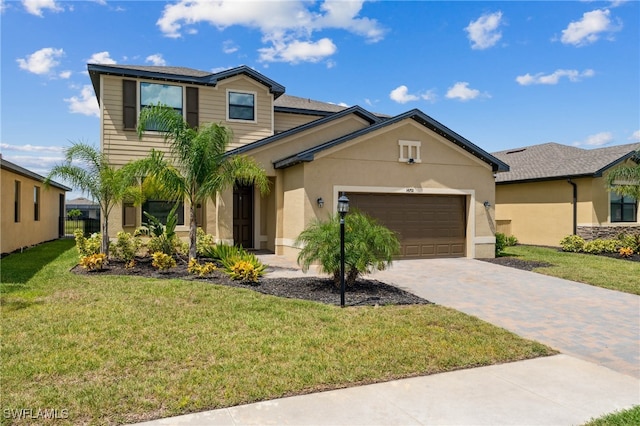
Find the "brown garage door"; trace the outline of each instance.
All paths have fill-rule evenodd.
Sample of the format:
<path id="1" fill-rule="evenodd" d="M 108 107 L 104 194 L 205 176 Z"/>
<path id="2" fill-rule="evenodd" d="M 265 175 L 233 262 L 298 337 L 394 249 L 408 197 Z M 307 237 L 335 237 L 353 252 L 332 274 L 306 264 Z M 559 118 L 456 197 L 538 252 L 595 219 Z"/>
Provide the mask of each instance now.
<path id="1" fill-rule="evenodd" d="M 464 257 L 466 242 L 465 196 L 398 194 L 347 193 L 351 207 L 358 209 L 377 219 L 383 224 L 392 230 L 398 233 L 401 244 L 400 258 Z"/>

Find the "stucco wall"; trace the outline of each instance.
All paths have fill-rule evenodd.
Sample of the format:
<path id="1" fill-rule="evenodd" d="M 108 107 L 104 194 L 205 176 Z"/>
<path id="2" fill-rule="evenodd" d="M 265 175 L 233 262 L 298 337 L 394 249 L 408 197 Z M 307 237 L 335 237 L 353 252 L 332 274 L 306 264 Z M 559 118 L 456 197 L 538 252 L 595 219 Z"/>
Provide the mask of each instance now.
<path id="1" fill-rule="evenodd" d="M 520 243 L 526 244 L 558 246 L 562 238 L 573 233 L 573 187 L 565 180 L 512 184 L 501 184 L 496 186 L 496 221 L 510 221 L 511 234 L 516 237 Z M 578 201 L 577 206 L 577 224 L 591 223 L 595 215 L 592 202 L 593 186 L 592 177 L 572 180 L 577 186 Z"/>
<path id="2" fill-rule="evenodd" d="M 468 256 L 490 257 L 494 255 L 492 210 L 483 208 L 484 200 L 494 205 L 494 182 L 491 167 L 444 139 L 412 121 L 407 121 L 318 154 L 316 160 L 285 169 L 285 181 L 296 181 L 295 185 L 286 188 L 284 208 L 285 212 L 294 212 L 295 216 L 285 213 L 283 246 L 280 251 L 293 257 L 297 251 L 287 246 L 288 241 L 298 235 L 310 221 L 316 218 L 325 219 L 329 212 L 335 211 L 338 189 L 360 188 L 359 192 L 395 192 L 408 193 L 413 190 L 416 196 L 433 193 L 465 195 L 470 204 L 467 209 L 468 233 Z M 399 139 L 422 141 L 422 163 L 410 165 L 398 161 L 399 154 L 398 143 Z M 315 202 L 321 196 L 325 201 L 325 208 L 319 208 Z M 303 169 L 303 179 L 300 183 L 300 174 Z"/>
<path id="3" fill-rule="evenodd" d="M 59 238 L 59 227 L 60 195 L 64 196 L 65 191 L 52 186 L 46 190 L 42 182 L 13 172 L 2 168 L 1 173 L 1 192 L 2 196 L 1 217 L 0 253 L 9 253 L 21 248 L 37 244 Z M 16 181 L 20 181 L 20 222 L 14 222 L 14 186 Z M 36 221 L 34 217 L 34 186 L 40 187 L 40 220 Z"/>

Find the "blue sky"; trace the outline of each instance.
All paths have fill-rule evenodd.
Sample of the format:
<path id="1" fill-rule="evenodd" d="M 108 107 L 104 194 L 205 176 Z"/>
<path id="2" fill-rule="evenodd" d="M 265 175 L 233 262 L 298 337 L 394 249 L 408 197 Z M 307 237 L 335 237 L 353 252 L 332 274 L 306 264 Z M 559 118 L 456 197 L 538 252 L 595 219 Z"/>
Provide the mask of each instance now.
<path id="1" fill-rule="evenodd" d="M 62 161 L 64 148 L 77 141 L 99 144 L 98 106 L 86 69 L 86 63 L 169 65 L 215 71 L 246 64 L 286 87 L 286 94 L 349 106 L 358 105 L 375 112 L 395 115 L 416 107 L 489 152 L 548 142 L 591 148 L 640 142 L 640 3 L 636 1 L 496 1 L 257 1 L 111 1 L 1 0 L 1 110 L 0 151 L 5 159 L 46 176 L 51 166 Z"/>

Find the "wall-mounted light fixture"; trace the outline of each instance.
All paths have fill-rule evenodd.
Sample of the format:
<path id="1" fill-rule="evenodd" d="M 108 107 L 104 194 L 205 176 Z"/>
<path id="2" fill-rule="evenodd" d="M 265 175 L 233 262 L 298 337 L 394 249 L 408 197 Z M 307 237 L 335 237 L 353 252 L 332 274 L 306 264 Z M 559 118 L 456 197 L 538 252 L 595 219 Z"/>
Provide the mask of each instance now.
<path id="1" fill-rule="evenodd" d="M 324 205 L 324 201 L 322 197 L 318 197 L 316 201 L 319 208 L 322 208 Z"/>
<path id="2" fill-rule="evenodd" d="M 415 162 L 414 158 L 409 158 L 407 162 L 407 164 L 411 165 L 415 164 Z"/>
<path id="3" fill-rule="evenodd" d="M 485 208 L 487 208 L 491 207 L 491 203 L 488 201 L 483 201 L 485 202 L 483 204 Z"/>

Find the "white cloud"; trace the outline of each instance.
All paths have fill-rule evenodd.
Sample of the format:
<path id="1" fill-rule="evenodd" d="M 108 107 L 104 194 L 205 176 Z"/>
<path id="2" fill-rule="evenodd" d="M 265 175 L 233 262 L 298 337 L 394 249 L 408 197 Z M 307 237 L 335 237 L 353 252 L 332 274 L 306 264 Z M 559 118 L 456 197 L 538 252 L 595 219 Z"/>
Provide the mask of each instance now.
<path id="1" fill-rule="evenodd" d="M 413 94 L 409 93 L 408 89 L 406 85 L 401 85 L 395 89 L 390 92 L 389 97 L 396 102 L 403 104 L 414 101 L 417 101 L 421 99 L 433 102 L 436 100 L 436 94 L 431 90 L 427 91 L 423 93 L 417 93 Z"/>
<path id="2" fill-rule="evenodd" d="M 92 85 L 84 85 L 81 90 L 79 96 L 74 96 L 64 99 L 65 102 L 69 103 L 69 111 L 72 113 L 78 113 L 90 116 L 100 117 L 100 111 L 96 96 L 94 95 Z"/>
<path id="3" fill-rule="evenodd" d="M 105 64 L 107 65 L 112 64 L 116 64 L 116 61 L 114 60 L 110 57 L 110 53 L 107 51 L 102 51 L 104 52 L 99 52 L 95 53 L 88 59 L 88 63 L 97 64 Z"/>
<path id="4" fill-rule="evenodd" d="M 312 36 L 314 32 L 326 29 L 341 29 L 361 36 L 370 42 L 377 42 L 384 37 L 385 31 L 376 20 L 359 16 L 364 1 L 324 1 L 318 8 L 315 3 L 302 0 L 253 2 L 247 8 L 247 2 L 226 0 L 213 2 L 206 0 L 181 0 L 176 3 L 166 5 L 157 24 L 165 36 L 175 38 L 182 37 L 183 33 L 189 31 L 189 26 L 203 21 L 216 27 L 221 31 L 230 26 L 237 25 L 259 30 L 262 34 L 262 42 L 268 46 L 259 50 L 261 61 L 266 62 L 282 61 L 299 62 L 317 62 L 335 53 L 337 49 L 332 40 L 325 38 L 315 41 Z M 232 44 L 223 44 L 224 53 L 233 53 L 237 47 Z"/>
<path id="5" fill-rule="evenodd" d="M 27 145 L 13 145 L 5 143 L 0 143 L 0 148 L 4 151 L 34 152 L 43 152 L 62 153 L 65 148 L 56 146 L 42 146 L 26 144 Z"/>
<path id="6" fill-rule="evenodd" d="M 615 26 L 610 19 L 610 10 L 606 9 L 598 9 L 584 13 L 580 21 L 571 22 L 566 29 L 562 31 L 561 42 L 565 44 L 571 44 L 577 46 L 583 46 L 593 43 L 598 40 L 603 33 L 610 33 L 621 30 L 622 25 Z"/>
<path id="7" fill-rule="evenodd" d="M 26 155 L 3 155 L 3 158 L 7 160 L 42 176 L 48 175 L 52 167 L 65 161 L 64 155 L 46 155 L 42 156 Z M 55 179 L 56 182 L 62 183 L 60 179 Z"/>
<path id="8" fill-rule="evenodd" d="M 602 132 L 592 135 L 588 136 L 584 141 L 578 141 L 573 143 L 574 146 L 586 146 L 597 147 L 601 146 L 606 145 L 612 142 L 614 138 L 612 132 Z"/>
<path id="9" fill-rule="evenodd" d="M 163 58 L 161 54 L 157 53 L 159 54 L 154 54 L 146 57 L 146 62 L 152 63 L 153 65 L 158 66 L 164 66 L 167 64 L 165 59 Z"/>
<path id="10" fill-rule="evenodd" d="M 22 3 L 28 13 L 38 16 L 43 17 L 42 12 L 44 9 L 48 9 L 54 12 L 59 12 L 63 10 L 54 0 L 22 0 Z"/>
<path id="11" fill-rule="evenodd" d="M 66 70 L 64 71 L 63 71 L 58 74 L 59 78 L 64 79 L 68 79 L 71 77 L 72 73 L 70 70 Z"/>
<path id="12" fill-rule="evenodd" d="M 39 75 L 49 74 L 59 63 L 57 59 L 64 55 L 63 49 L 49 48 L 41 49 L 24 58 L 18 58 L 17 61 L 20 68 Z"/>
<path id="13" fill-rule="evenodd" d="M 469 88 L 469 82 L 456 82 L 453 86 L 449 88 L 445 96 L 449 99 L 457 99 L 461 101 L 466 101 L 474 99 L 480 97 L 491 97 L 487 94 L 483 94 L 478 90 Z"/>
<path id="14" fill-rule="evenodd" d="M 582 72 L 575 70 L 569 70 L 559 69 L 552 73 L 545 75 L 542 73 L 538 73 L 534 75 L 527 73 L 527 74 L 516 77 L 516 81 L 521 85 L 543 84 L 554 85 L 558 83 L 562 77 L 566 77 L 570 82 L 577 82 L 586 77 L 592 77 L 596 74 L 592 69 L 588 69 Z"/>
<path id="15" fill-rule="evenodd" d="M 328 38 L 324 38 L 315 42 L 311 42 L 294 40 L 289 43 L 281 41 L 275 40 L 272 47 L 258 49 L 260 56 L 260 60 L 266 62 L 286 62 L 290 63 L 309 62 L 315 63 L 320 61 L 325 58 L 334 54 L 337 49 L 336 45 Z"/>
<path id="16" fill-rule="evenodd" d="M 231 40 L 227 40 L 223 42 L 223 52 L 227 54 L 231 54 L 234 53 L 239 50 L 238 46 Z"/>
<path id="17" fill-rule="evenodd" d="M 390 99 L 401 104 L 404 104 L 408 102 L 415 101 L 419 100 L 419 96 L 408 93 L 408 86 L 402 85 L 392 90 L 389 95 Z"/>
<path id="18" fill-rule="evenodd" d="M 636 130 L 638 131 L 633 132 L 631 136 L 628 139 L 632 141 L 633 142 L 640 142 L 640 130 Z"/>
<path id="19" fill-rule="evenodd" d="M 472 44 L 472 49 L 486 49 L 493 46 L 501 39 L 502 35 L 498 28 L 502 23 L 502 12 L 499 11 L 491 14 L 485 14 L 481 16 L 476 20 L 469 23 L 465 30 L 468 34 L 468 37 Z"/>

